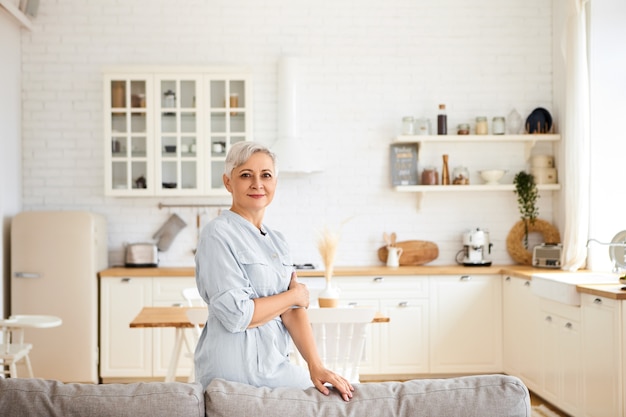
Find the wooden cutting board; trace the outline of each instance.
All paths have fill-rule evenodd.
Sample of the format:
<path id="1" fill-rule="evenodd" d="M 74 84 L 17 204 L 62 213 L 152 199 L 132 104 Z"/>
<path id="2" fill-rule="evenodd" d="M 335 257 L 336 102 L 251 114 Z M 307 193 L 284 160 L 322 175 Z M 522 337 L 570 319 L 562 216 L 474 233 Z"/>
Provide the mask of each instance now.
<path id="1" fill-rule="evenodd" d="M 408 241 L 397 242 L 395 246 L 401 248 L 403 252 L 399 260 L 400 266 L 417 265 L 425 264 L 434 260 L 438 257 L 439 253 L 438 245 L 433 242 L 417 240 L 410 240 Z M 386 245 L 378 249 L 378 259 L 386 264 L 388 251 Z"/>

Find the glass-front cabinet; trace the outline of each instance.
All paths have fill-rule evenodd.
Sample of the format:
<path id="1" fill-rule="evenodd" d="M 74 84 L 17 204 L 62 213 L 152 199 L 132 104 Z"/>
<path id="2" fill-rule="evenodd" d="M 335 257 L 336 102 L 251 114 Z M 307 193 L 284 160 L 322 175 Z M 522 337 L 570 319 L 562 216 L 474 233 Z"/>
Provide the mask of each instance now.
<path id="1" fill-rule="evenodd" d="M 227 193 L 223 186 L 222 177 L 226 152 L 235 142 L 251 140 L 250 80 L 245 72 L 218 71 L 205 68 L 180 69 L 176 70 L 160 68 L 153 71 L 108 71 L 105 76 L 105 194 L 113 196 L 184 196 L 219 195 Z"/>

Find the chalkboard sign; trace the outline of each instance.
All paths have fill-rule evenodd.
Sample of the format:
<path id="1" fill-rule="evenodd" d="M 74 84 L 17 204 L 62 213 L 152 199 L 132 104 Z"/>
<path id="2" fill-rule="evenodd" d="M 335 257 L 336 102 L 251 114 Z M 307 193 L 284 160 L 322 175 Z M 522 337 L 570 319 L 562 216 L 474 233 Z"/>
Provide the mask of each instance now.
<path id="1" fill-rule="evenodd" d="M 419 145 L 416 143 L 404 143 L 400 144 L 394 144 L 390 145 L 390 163 L 392 183 L 393 186 L 404 185 L 418 185 L 418 179 L 417 164 Z"/>

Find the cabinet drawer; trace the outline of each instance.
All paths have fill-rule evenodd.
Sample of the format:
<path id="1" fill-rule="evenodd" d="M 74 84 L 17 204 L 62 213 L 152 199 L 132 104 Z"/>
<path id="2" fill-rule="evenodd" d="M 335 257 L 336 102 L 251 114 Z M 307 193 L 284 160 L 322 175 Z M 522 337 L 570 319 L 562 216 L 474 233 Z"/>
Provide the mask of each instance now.
<path id="1" fill-rule="evenodd" d="M 581 305 L 586 307 L 589 306 L 602 306 L 606 308 L 617 308 L 619 301 L 614 299 L 611 299 L 590 294 L 581 294 Z"/>
<path id="2" fill-rule="evenodd" d="M 375 298 L 380 298 L 381 294 L 390 295 L 396 295 L 405 297 L 420 298 L 428 298 L 429 284 L 428 277 L 411 276 L 401 277 L 376 276 L 370 277 L 339 277 L 333 278 L 333 282 L 341 291 L 341 295 L 347 297 L 370 295 Z"/>

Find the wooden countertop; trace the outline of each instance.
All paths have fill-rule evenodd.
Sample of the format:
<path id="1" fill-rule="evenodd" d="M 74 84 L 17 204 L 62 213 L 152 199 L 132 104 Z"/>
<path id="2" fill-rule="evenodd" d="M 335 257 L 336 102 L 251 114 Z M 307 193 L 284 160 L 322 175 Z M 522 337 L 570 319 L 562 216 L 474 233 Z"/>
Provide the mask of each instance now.
<path id="1" fill-rule="evenodd" d="M 543 270 L 526 266 L 513 265 L 505 266 L 470 267 L 455 265 L 447 266 L 404 266 L 393 268 L 382 266 L 370 266 L 338 267 L 334 268 L 334 276 L 377 276 L 381 275 L 388 276 L 433 275 L 445 275 L 484 274 L 493 275 L 508 274 L 530 278 L 532 274 Z M 195 277 L 195 267 L 164 267 L 142 268 L 112 267 L 99 272 L 99 277 Z M 301 277 L 324 277 L 324 270 L 298 269 L 297 274 Z"/>
<path id="2" fill-rule="evenodd" d="M 533 274 L 539 273 L 546 274 L 559 274 L 564 272 L 560 270 L 536 268 L 530 266 L 514 265 L 495 265 L 487 267 L 469 267 L 457 265 L 449 265 L 447 266 L 403 266 L 396 268 L 391 268 L 383 266 L 336 267 L 333 275 L 342 277 L 357 276 L 387 276 L 442 275 L 468 275 L 475 274 L 498 275 L 509 275 L 530 280 Z M 170 267 L 138 268 L 112 267 L 99 272 L 99 277 L 128 277 L 132 278 L 151 277 L 195 277 L 195 267 Z M 626 286 L 618 284 L 581 284 L 577 286 L 578 292 L 590 294 L 618 300 L 626 300 L 626 290 L 621 289 Z M 299 277 L 323 277 L 324 270 L 314 270 L 302 269 L 297 271 Z M 579 271 L 584 274 L 590 271 Z"/>

